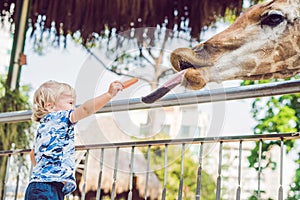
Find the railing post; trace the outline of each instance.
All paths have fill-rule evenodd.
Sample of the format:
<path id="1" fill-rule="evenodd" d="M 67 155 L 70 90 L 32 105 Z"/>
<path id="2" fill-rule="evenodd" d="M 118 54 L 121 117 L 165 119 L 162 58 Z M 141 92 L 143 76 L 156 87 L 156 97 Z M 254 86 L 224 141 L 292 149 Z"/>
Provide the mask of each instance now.
<path id="1" fill-rule="evenodd" d="M 147 200 L 148 183 L 149 179 L 150 163 L 150 151 L 151 145 L 148 145 L 147 156 L 147 167 L 146 176 L 145 191 L 144 199 Z"/>
<path id="2" fill-rule="evenodd" d="M 220 142 L 219 153 L 219 157 L 218 172 L 217 182 L 216 195 L 216 200 L 220 200 L 221 198 L 221 178 L 222 162 L 222 155 L 223 141 Z"/>
<path id="3" fill-rule="evenodd" d="M 283 161 L 284 145 L 283 138 L 281 138 L 280 149 L 280 183 L 278 195 L 278 200 L 283 200 L 283 186 L 282 188 L 283 180 Z"/>
<path id="4" fill-rule="evenodd" d="M 104 148 L 101 148 L 100 159 L 100 168 L 98 180 L 98 183 L 96 196 L 96 200 L 100 200 L 101 194 L 101 184 L 102 180 L 103 168 L 104 152 Z"/>
<path id="5" fill-rule="evenodd" d="M 201 196 L 200 198 L 201 190 L 201 186 L 202 170 L 202 165 L 203 149 L 203 143 L 202 141 L 200 145 L 199 156 L 199 163 L 197 176 L 197 180 L 196 195 L 196 200 L 200 200 Z"/>
<path id="6" fill-rule="evenodd" d="M 260 189 L 261 190 L 260 186 L 261 176 L 262 169 L 261 168 L 262 152 L 262 142 L 263 142 L 260 138 L 259 143 L 259 151 L 258 166 L 258 183 L 257 198 L 260 200 L 261 198 L 261 193 Z"/>
<path id="7" fill-rule="evenodd" d="M 184 175 L 184 161 L 185 149 L 185 145 L 183 142 L 182 146 L 181 157 L 181 168 L 180 177 L 180 181 L 178 195 L 178 200 L 181 200 L 182 198 L 183 183 Z"/>
<path id="8" fill-rule="evenodd" d="M 133 182 L 133 177 L 134 161 L 134 148 L 136 147 L 132 146 L 131 153 L 130 168 L 130 178 L 129 189 L 128 200 L 132 200 L 132 196 Z"/>
<path id="9" fill-rule="evenodd" d="M 84 182 L 82 188 L 81 200 L 85 200 L 86 185 L 87 173 L 87 169 L 89 154 L 89 148 L 86 152 L 85 158 L 84 173 Z"/>
<path id="10" fill-rule="evenodd" d="M 117 175 L 118 164 L 119 154 L 119 147 L 117 147 L 116 150 L 115 161 L 114 172 L 113 177 L 113 181 L 111 195 L 111 200 L 114 200 L 115 198 L 115 191 Z"/>
<path id="11" fill-rule="evenodd" d="M 19 163 L 18 168 L 16 182 L 15 195 L 14 199 L 17 200 L 18 195 L 19 183 L 21 169 L 22 165 L 22 161 L 23 153 L 21 153 L 19 158 L 18 159 Z"/>
<path id="12" fill-rule="evenodd" d="M 4 186 L 3 199 L 4 200 L 6 199 L 6 189 L 7 189 L 6 185 L 8 182 L 10 172 L 9 174 L 10 163 L 11 155 L 10 153 L 8 156 L 6 168 L 5 180 L 4 184 L 3 188 Z"/>
<path id="13" fill-rule="evenodd" d="M 241 192 L 241 171 L 242 167 L 241 169 L 242 163 L 242 141 L 240 141 L 239 148 L 239 156 L 238 171 L 238 186 L 236 196 L 236 200 L 240 200 Z"/>
<path id="14" fill-rule="evenodd" d="M 164 178 L 163 189 L 162 196 L 162 200 L 165 200 L 166 196 L 166 189 L 167 177 L 167 173 L 168 157 L 168 144 L 165 144 L 165 148 L 164 163 Z"/>

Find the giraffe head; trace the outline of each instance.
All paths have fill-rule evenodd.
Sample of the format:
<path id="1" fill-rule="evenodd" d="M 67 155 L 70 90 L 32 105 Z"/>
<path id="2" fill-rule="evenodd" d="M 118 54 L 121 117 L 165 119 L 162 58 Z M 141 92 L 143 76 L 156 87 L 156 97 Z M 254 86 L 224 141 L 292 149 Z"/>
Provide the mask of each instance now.
<path id="1" fill-rule="evenodd" d="M 233 24 L 225 30 L 206 41 L 192 48 L 178 48 L 171 53 L 170 61 L 176 71 L 180 71 L 185 70 L 183 83 L 185 87 L 197 90 L 205 86 L 207 82 L 218 82 L 237 79 L 244 80 L 254 80 L 276 78 L 284 78 L 291 77 L 297 74 L 300 70 L 300 0 L 274 0 L 260 4 L 254 5 L 241 14 Z"/>

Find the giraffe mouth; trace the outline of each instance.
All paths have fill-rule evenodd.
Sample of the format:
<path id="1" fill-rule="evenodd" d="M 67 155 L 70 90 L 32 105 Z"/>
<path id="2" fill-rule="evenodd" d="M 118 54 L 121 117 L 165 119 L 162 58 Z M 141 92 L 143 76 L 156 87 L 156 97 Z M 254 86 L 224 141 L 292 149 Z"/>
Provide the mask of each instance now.
<path id="1" fill-rule="evenodd" d="M 206 66 L 208 64 L 204 61 L 202 62 L 198 62 L 200 61 L 195 54 L 196 53 L 192 50 L 187 48 L 178 48 L 172 52 L 170 56 L 170 60 L 171 64 L 176 71 L 181 71 L 189 68 L 198 69 Z"/>
<path id="2" fill-rule="evenodd" d="M 204 87 L 209 78 L 208 75 L 209 75 L 208 70 L 211 66 L 209 60 L 209 56 L 206 51 L 204 51 L 200 54 L 196 53 L 193 49 L 187 48 L 180 48 L 176 49 L 172 52 L 170 57 L 170 61 L 173 67 L 176 71 L 179 71 L 186 70 L 186 71 L 182 84 L 186 88 L 194 90 L 198 90 Z"/>
<path id="3" fill-rule="evenodd" d="M 185 88 L 194 90 L 198 90 L 204 87 L 208 81 L 208 67 L 207 63 L 203 62 L 203 63 L 196 62 L 197 57 L 196 59 L 194 52 L 188 49 L 184 49 L 183 51 L 179 51 L 175 50 L 171 55 L 171 59 L 170 60 L 172 65 L 175 70 L 180 72 L 184 70 L 185 72 L 184 77 L 182 80 L 182 84 Z"/>
<path id="4" fill-rule="evenodd" d="M 185 70 L 191 68 L 195 69 L 200 68 L 201 68 L 201 66 L 195 65 L 189 62 L 184 60 L 180 60 L 178 64 L 178 65 L 180 69 L 181 70 Z"/>

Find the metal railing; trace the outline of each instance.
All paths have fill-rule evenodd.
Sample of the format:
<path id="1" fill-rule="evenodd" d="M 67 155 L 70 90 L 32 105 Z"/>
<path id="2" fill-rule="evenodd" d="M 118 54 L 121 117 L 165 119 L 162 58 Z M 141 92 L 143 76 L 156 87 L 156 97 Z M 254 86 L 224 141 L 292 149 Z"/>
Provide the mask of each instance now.
<path id="1" fill-rule="evenodd" d="M 111 194 L 111 199 L 115 199 L 118 169 L 118 160 L 120 150 L 126 148 L 131 150 L 129 175 L 130 175 L 128 199 L 132 199 L 134 183 L 133 178 L 135 173 L 134 168 L 135 149 L 143 147 L 148 147 L 146 155 L 147 165 L 144 199 L 147 199 L 149 194 L 147 192 L 150 186 L 148 181 L 150 170 L 150 150 L 155 146 L 163 147 L 164 157 L 162 165 L 164 173 L 162 187 L 162 191 L 156 191 L 161 193 L 161 199 L 166 199 L 168 191 L 168 166 L 169 168 L 168 151 L 169 147 L 175 145 L 180 146 L 181 151 L 180 160 L 181 164 L 180 171 L 180 178 L 177 191 L 178 199 L 183 199 L 185 184 L 184 170 L 185 170 L 184 162 L 186 158 L 186 151 L 187 145 L 195 146 L 199 145 L 198 160 L 198 171 L 196 179 L 197 184 L 195 194 L 195 198 L 200 200 L 201 196 L 202 173 L 205 169 L 203 164 L 205 156 L 204 151 L 205 146 L 211 144 L 216 144 L 218 147 L 218 152 L 216 156 L 217 162 L 216 188 L 215 195 L 217 200 L 223 199 L 222 194 L 222 181 L 224 181 L 222 174 L 223 166 L 224 146 L 233 143 L 239 144 L 238 151 L 238 161 L 236 174 L 237 178 L 235 195 L 237 200 L 242 199 L 243 189 L 246 183 L 242 183 L 242 178 L 244 166 L 242 161 L 243 149 L 244 144 L 258 142 L 259 146 L 258 155 L 259 155 L 257 176 L 257 187 L 255 190 L 258 199 L 261 199 L 262 154 L 262 146 L 263 142 L 270 140 L 280 141 L 279 179 L 278 192 L 278 199 L 282 200 L 284 195 L 283 192 L 283 179 L 285 170 L 284 161 L 284 141 L 289 140 L 295 140 L 299 138 L 299 134 L 289 133 L 277 134 L 217 137 L 205 137 L 181 139 L 140 141 L 86 145 L 76 146 L 76 151 L 86 151 L 86 163 L 88 162 L 89 152 L 96 150 L 101 150 L 101 154 L 99 162 L 100 168 L 96 196 L 98 200 L 101 195 L 101 181 L 103 173 L 102 169 L 103 165 L 103 156 L 108 149 L 115 149 L 115 161 L 112 179 Z M 120 100 L 112 101 L 97 113 L 100 113 L 129 110 L 148 109 L 180 105 L 187 105 L 201 103 L 241 99 L 275 95 L 296 93 L 300 93 L 300 81 L 288 81 L 267 84 L 209 90 L 205 90 L 194 92 L 173 95 L 169 95 L 153 104 L 143 104 L 139 98 L 124 100 Z M 30 120 L 31 111 L 17 111 L 19 112 L 0 113 L 0 123 L 24 121 L 25 120 Z M 14 156 L 21 158 L 29 153 L 29 149 L 24 150 L 20 150 L 0 151 L 0 156 L 6 156 L 10 159 Z M 87 166 L 85 163 L 83 177 L 84 181 L 81 199 L 85 199 L 85 193 Z M 19 192 L 19 185 L 20 177 L 17 176 L 15 186 L 14 199 L 17 199 Z M 19 172 L 25 167 L 22 162 L 19 162 L 17 172 Z M 10 174 L 6 172 L 6 184 L 9 179 Z M 8 162 L 8 170 L 10 167 Z"/>
<path id="2" fill-rule="evenodd" d="M 142 102 L 140 98 L 136 98 L 120 100 L 115 100 L 110 102 L 97 113 L 105 113 L 117 111 L 122 111 L 144 109 L 151 109 L 161 107 L 179 106 L 212 102 L 235 100 L 250 98 L 269 96 L 280 95 L 285 94 L 300 93 L 300 80 L 293 80 L 291 81 L 277 82 L 265 84 L 236 87 L 223 88 L 207 90 L 201 90 L 193 92 L 188 92 L 176 94 L 171 94 L 167 95 L 160 100 L 151 104 L 146 104 Z M 29 109 L 24 111 L 20 111 L 4 113 L 0 113 L 0 123 L 9 122 L 13 122 L 29 120 L 32 113 Z"/>
<path id="3" fill-rule="evenodd" d="M 262 163 L 262 143 L 268 141 L 280 141 L 279 170 L 278 169 L 279 183 L 277 187 L 278 200 L 283 200 L 284 196 L 283 191 L 283 182 L 284 172 L 288 171 L 289 166 L 284 166 L 284 142 L 288 140 L 294 140 L 299 139 L 299 134 L 289 133 L 283 134 L 249 135 L 243 136 L 207 137 L 166 140 L 141 141 L 114 143 L 115 144 L 108 143 L 102 144 L 82 145 L 76 146 L 76 151 L 85 151 L 87 157 L 83 175 L 84 181 L 81 195 L 81 199 L 85 199 L 85 191 L 87 167 L 89 153 L 97 149 L 101 150 L 101 155 L 99 161 L 100 169 L 96 195 L 98 200 L 100 199 L 101 193 L 101 181 L 103 172 L 103 156 L 108 149 L 114 149 L 115 151 L 114 163 L 111 191 L 111 199 L 115 199 L 116 193 L 116 188 L 117 176 L 119 172 L 118 168 L 119 152 L 123 149 L 130 148 L 130 169 L 128 173 L 130 177 L 128 199 L 132 199 L 134 168 L 135 149 L 142 147 L 147 147 L 146 156 L 147 166 L 150 166 L 150 151 L 153 147 L 158 146 L 162 147 L 164 153 L 164 157 L 162 165 L 164 173 L 162 191 L 156 191 L 161 194 L 161 199 L 166 199 L 168 181 L 168 168 L 173 164 L 168 159 L 168 149 L 172 146 L 180 146 L 181 155 L 178 158 L 181 164 L 180 171 L 180 180 L 178 184 L 178 200 L 183 199 L 185 181 L 184 172 L 185 168 L 184 163 L 185 163 L 187 146 L 198 148 L 198 167 L 197 177 L 195 177 L 197 184 L 196 191 L 194 191 L 195 199 L 200 200 L 201 196 L 200 192 L 202 181 L 202 173 L 205 169 L 203 162 L 205 155 L 204 149 L 206 145 L 215 144 L 218 151 L 214 154 L 217 168 L 216 187 L 215 199 L 219 200 L 222 199 L 222 184 L 223 178 L 222 174 L 224 162 L 223 161 L 223 151 L 225 150 L 225 146 L 232 146 L 232 143 L 238 143 L 238 162 L 237 166 L 231 166 L 237 169 L 236 173 L 237 179 L 235 183 L 236 187 L 235 195 L 237 200 L 242 199 L 242 188 L 249 183 L 243 182 L 242 181 L 243 170 L 246 164 L 242 161 L 243 147 L 246 144 L 250 142 L 259 142 L 259 148 L 258 153 L 259 157 L 258 161 L 257 182 L 257 186 L 253 193 L 257 191 L 257 198 L 262 199 L 261 177 L 262 175 L 261 167 Z M 0 156 L 7 156 L 10 158 L 13 156 L 17 156 L 22 157 L 30 152 L 30 148 L 25 150 L 19 150 L 1 151 Z M 146 177 L 144 199 L 149 198 L 147 191 L 149 186 L 148 178 L 151 171 L 148 169 L 144 175 Z M 16 186 L 14 199 L 17 199 L 20 177 L 17 177 L 15 185 Z M 21 161 L 19 162 L 17 171 L 19 173 L 24 166 Z M 6 182 L 9 178 L 10 174 L 6 173 Z"/>

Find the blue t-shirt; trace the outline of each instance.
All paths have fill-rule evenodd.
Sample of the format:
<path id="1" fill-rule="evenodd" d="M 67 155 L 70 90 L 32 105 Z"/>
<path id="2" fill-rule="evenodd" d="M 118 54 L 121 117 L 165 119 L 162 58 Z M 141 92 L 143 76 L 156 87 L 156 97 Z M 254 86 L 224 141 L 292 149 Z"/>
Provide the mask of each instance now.
<path id="1" fill-rule="evenodd" d="M 76 125 L 71 123 L 69 117 L 73 110 L 68 110 L 66 111 L 61 111 L 49 113 L 40 120 L 40 124 L 37 131 L 35 140 L 34 145 L 35 157 L 37 165 L 33 169 L 33 171 L 30 182 L 61 182 L 65 183 L 62 190 L 65 195 L 71 193 L 76 189 L 75 174 L 75 155 L 74 132 L 74 126 Z"/>

